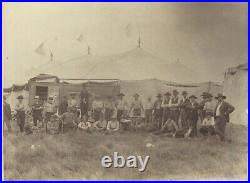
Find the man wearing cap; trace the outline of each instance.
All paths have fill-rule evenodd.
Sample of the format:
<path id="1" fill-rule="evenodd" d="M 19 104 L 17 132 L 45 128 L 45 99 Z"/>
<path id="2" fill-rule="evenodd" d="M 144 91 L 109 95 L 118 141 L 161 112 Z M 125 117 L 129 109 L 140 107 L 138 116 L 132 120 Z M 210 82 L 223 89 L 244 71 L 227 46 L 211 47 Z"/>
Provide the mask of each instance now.
<path id="1" fill-rule="evenodd" d="M 127 110 L 128 105 L 126 101 L 125 101 L 123 97 L 125 96 L 123 93 L 119 93 L 117 96 L 118 98 L 115 104 L 115 105 L 117 112 L 117 119 L 120 123 L 121 119 L 121 118 L 125 110 Z"/>
<path id="2" fill-rule="evenodd" d="M 153 110 L 154 122 L 156 122 L 156 123 L 158 127 L 158 129 L 161 129 L 162 115 L 162 96 L 163 95 L 159 94 L 155 97 L 157 97 L 157 99 L 154 104 Z"/>
<path id="3" fill-rule="evenodd" d="M 182 94 L 183 98 L 181 99 L 179 104 L 180 114 L 181 125 L 183 130 L 186 130 L 188 127 L 187 117 L 188 115 L 188 106 L 190 106 L 190 102 L 187 96 L 188 96 L 188 93 L 185 91 L 183 91 Z"/>
<path id="4" fill-rule="evenodd" d="M 6 98 L 7 99 L 5 95 L 3 97 L 3 122 L 5 123 L 9 133 L 12 131 L 11 127 L 11 123 L 10 123 L 12 118 L 11 114 L 11 110 L 10 105 L 6 102 Z"/>
<path id="5" fill-rule="evenodd" d="M 147 101 L 145 103 L 145 119 L 146 123 L 151 123 L 152 121 L 152 117 L 153 105 L 154 105 L 152 101 L 151 102 L 151 97 L 147 97 Z"/>
<path id="6" fill-rule="evenodd" d="M 37 121 L 42 122 L 42 112 L 43 108 L 41 104 L 39 102 L 39 96 L 35 96 L 34 99 L 34 104 L 32 106 L 32 113 L 34 126 L 37 126 Z"/>
<path id="7" fill-rule="evenodd" d="M 161 126 L 163 126 L 166 121 L 170 118 L 170 107 L 169 109 L 170 105 L 170 99 L 171 93 L 167 92 L 164 94 L 164 98 L 162 104 L 163 114 L 162 118 L 162 122 Z"/>
<path id="8" fill-rule="evenodd" d="M 79 105 L 81 113 L 81 117 L 83 120 L 84 115 L 87 119 L 88 115 L 89 107 L 89 94 L 86 90 L 85 94 L 84 92 L 81 92 L 80 100 Z"/>
<path id="9" fill-rule="evenodd" d="M 129 115 L 132 111 L 132 116 L 140 117 L 142 116 L 142 112 L 144 112 L 144 108 L 141 101 L 139 99 L 139 94 L 136 93 L 134 96 L 134 100 L 131 104 L 130 110 L 129 111 Z"/>
<path id="10" fill-rule="evenodd" d="M 226 98 L 227 97 L 220 93 L 214 98 L 218 100 L 218 101 L 214 111 L 215 125 L 215 130 L 216 134 L 220 137 L 221 141 L 224 141 L 225 139 L 225 133 L 226 123 L 229 122 L 229 114 L 233 112 L 234 111 L 234 107 L 230 104 L 224 101 Z M 230 139 L 229 141 L 231 141 Z"/>
<path id="11" fill-rule="evenodd" d="M 22 95 L 21 95 L 17 97 L 18 102 L 15 107 L 16 115 L 17 123 L 19 126 L 21 132 L 24 132 L 25 120 L 25 109 L 24 105 L 23 100 L 24 99 Z"/>
<path id="12" fill-rule="evenodd" d="M 173 90 L 173 95 L 171 99 L 170 100 L 170 117 L 178 126 L 179 118 L 179 111 L 178 107 L 179 105 L 179 101 L 178 94 L 179 94 L 177 90 Z"/>
<path id="13" fill-rule="evenodd" d="M 191 95 L 189 98 L 190 101 L 188 107 L 187 105 L 188 111 L 187 117 L 188 125 L 188 131 L 186 135 L 186 136 L 191 137 L 196 137 L 197 135 L 197 128 L 198 116 L 198 112 L 199 106 L 198 102 L 196 102 L 197 97 L 195 95 Z"/>

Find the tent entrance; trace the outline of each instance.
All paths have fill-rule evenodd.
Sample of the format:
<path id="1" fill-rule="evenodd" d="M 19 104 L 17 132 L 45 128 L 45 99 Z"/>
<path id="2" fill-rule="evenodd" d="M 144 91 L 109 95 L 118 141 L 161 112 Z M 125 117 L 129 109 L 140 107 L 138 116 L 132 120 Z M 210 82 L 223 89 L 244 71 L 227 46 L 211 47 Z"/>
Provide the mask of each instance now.
<path id="1" fill-rule="evenodd" d="M 47 99 L 48 95 L 48 86 L 36 86 L 36 96 L 40 96 L 38 97 L 43 100 L 43 101 Z"/>

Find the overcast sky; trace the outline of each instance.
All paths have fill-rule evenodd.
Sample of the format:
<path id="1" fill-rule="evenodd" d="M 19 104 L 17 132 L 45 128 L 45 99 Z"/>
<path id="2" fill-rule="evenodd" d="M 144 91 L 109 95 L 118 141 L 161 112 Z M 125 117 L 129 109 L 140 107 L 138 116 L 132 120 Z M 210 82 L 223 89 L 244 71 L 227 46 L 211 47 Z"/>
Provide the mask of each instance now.
<path id="1" fill-rule="evenodd" d="M 247 35 L 247 3 L 235 3 L 231 4 L 211 3 L 109 3 L 3 3 L 3 62 L 5 70 L 3 86 L 9 86 L 14 83 L 20 83 L 25 82 L 25 73 L 30 68 L 35 67 L 48 61 L 48 58 L 42 58 L 34 52 L 41 42 L 50 45 L 50 49 L 53 51 L 55 44 L 52 43 L 58 40 L 62 51 L 54 55 L 55 60 L 62 60 L 68 57 L 79 57 L 81 53 L 86 54 L 86 41 L 90 46 L 93 55 L 106 55 L 121 52 L 132 49 L 136 46 L 139 29 L 141 33 L 143 47 L 167 62 L 172 62 L 178 59 L 185 65 L 195 70 L 207 80 L 218 80 L 227 67 L 234 66 L 247 61 L 248 40 Z M 130 38 L 126 34 L 126 27 L 129 22 L 134 26 L 134 30 Z M 78 44 L 75 39 L 82 33 L 84 36 L 84 43 Z M 72 50 L 79 50 L 69 52 L 70 48 Z"/>

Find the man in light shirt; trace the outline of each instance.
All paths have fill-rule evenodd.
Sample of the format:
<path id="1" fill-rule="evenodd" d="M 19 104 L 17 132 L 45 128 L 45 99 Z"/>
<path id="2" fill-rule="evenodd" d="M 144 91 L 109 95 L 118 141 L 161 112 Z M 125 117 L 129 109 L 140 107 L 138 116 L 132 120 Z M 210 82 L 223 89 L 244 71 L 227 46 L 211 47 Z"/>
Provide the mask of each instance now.
<path id="1" fill-rule="evenodd" d="M 17 124 L 19 125 L 20 131 L 20 132 L 24 132 L 25 120 L 25 109 L 23 101 L 24 97 L 21 95 L 17 97 L 18 101 L 18 102 L 15 107 L 16 114 Z"/>
<path id="2" fill-rule="evenodd" d="M 225 138 L 225 135 L 226 123 L 229 122 L 229 114 L 233 112 L 234 111 L 234 107 L 230 104 L 224 101 L 227 98 L 224 95 L 219 93 L 216 98 L 218 101 L 214 111 L 215 125 L 215 133 L 220 137 L 221 141 L 225 141 L 226 140 L 229 142 L 231 142 L 231 140 Z"/>
<path id="3" fill-rule="evenodd" d="M 209 110 L 208 109 L 205 113 L 205 118 L 203 120 L 200 128 L 199 131 L 202 135 L 206 137 L 206 136 L 210 135 L 214 135 L 215 131 L 214 126 L 215 124 L 213 115 L 213 111 Z"/>

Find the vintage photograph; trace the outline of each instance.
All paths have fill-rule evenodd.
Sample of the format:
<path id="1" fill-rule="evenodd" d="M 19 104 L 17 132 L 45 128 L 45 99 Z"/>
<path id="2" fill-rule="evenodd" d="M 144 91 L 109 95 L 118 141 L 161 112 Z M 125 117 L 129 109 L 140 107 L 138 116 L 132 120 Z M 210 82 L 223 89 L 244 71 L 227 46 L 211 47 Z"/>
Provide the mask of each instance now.
<path id="1" fill-rule="evenodd" d="M 3 180 L 248 180 L 248 3 L 243 3 L 132 3 L 119 2 L 93 3 L 78 2 L 72 3 L 66 2 L 2 3 L 2 138 Z"/>

